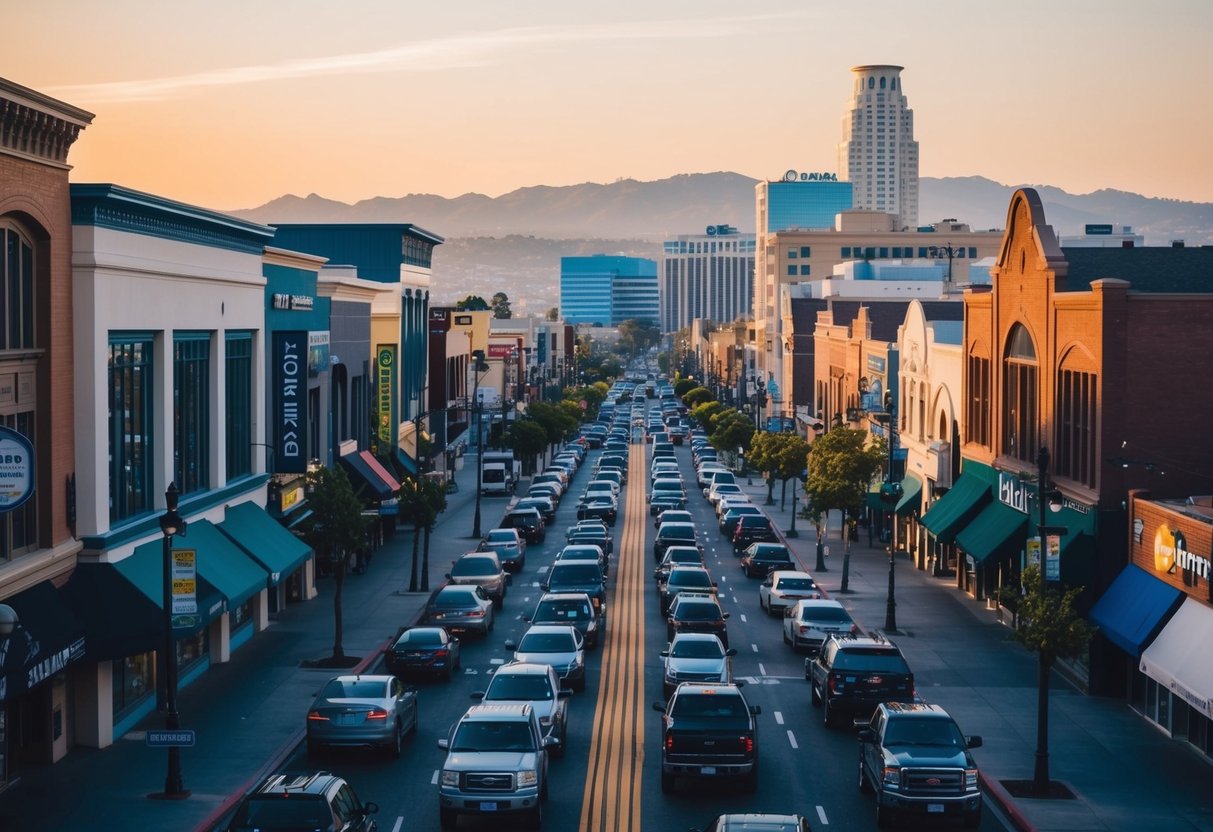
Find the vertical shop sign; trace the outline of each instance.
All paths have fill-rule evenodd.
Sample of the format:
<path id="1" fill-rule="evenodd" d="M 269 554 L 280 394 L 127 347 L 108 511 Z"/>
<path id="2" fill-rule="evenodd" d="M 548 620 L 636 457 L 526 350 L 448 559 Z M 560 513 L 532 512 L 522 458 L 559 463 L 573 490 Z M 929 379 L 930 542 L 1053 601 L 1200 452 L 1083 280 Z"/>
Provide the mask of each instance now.
<path id="1" fill-rule="evenodd" d="M 274 446 L 273 473 L 305 473 L 307 464 L 306 436 L 307 414 L 307 375 L 308 331 L 279 331 L 274 333 L 272 350 L 274 395 L 273 400 Z"/>
<path id="2" fill-rule="evenodd" d="M 382 448 L 387 449 L 396 447 L 397 437 L 395 411 L 396 365 L 396 345 L 379 345 L 377 349 L 377 363 L 376 401 L 377 407 L 376 435 Z"/>

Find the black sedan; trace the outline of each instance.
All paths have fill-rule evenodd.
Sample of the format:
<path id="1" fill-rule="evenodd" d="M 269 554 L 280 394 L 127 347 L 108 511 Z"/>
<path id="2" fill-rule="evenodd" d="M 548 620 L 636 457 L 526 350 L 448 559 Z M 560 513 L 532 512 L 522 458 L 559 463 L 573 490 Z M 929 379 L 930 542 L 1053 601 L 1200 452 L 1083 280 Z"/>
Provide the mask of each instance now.
<path id="1" fill-rule="evenodd" d="M 651 516 L 657 516 L 662 512 L 668 510 L 685 510 L 686 502 L 685 496 L 674 493 L 670 494 L 657 494 L 653 496 L 649 506 Z"/>
<path id="2" fill-rule="evenodd" d="M 614 499 L 607 496 L 594 496 L 578 508 L 577 515 L 577 520 L 598 519 L 611 526 L 615 525 L 617 514 L 617 505 Z"/>
<path id="3" fill-rule="evenodd" d="M 385 665 L 392 674 L 402 679 L 414 675 L 434 675 L 449 680 L 461 664 L 461 649 L 459 639 L 451 636 L 444 627 L 414 627 L 401 633 L 395 642 L 385 653 Z"/>
<path id="4" fill-rule="evenodd" d="M 793 570 L 798 567 L 793 563 L 790 552 L 787 546 L 779 543 L 761 542 L 755 542 L 745 549 L 740 562 L 743 572 L 749 577 L 764 577 L 770 572 L 776 570 Z"/>

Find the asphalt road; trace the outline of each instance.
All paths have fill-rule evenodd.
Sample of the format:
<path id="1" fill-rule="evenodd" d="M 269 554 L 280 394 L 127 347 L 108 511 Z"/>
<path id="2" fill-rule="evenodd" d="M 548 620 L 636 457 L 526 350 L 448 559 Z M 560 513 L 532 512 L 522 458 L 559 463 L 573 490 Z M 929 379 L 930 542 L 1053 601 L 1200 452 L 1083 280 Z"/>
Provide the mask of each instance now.
<path id="1" fill-rule="evenodd" d="M 718 814 L 729 812 L 799 812 L 808 817 L 813 829 L 876 829 L 873 799 L 857 791 L 857 744 L 851 732 L 823 727 L 820 710 L 812 707 L 803 673 L 803 659 L 782 642 L 779 619 L 769 617 L 758 607 L 757 580 L 743 576 L 730 544 L 720 536 L 713 511 L 696 487 L 688 447 L 676 449 L 696 521 L 728 620 L 730 646 L 737 648 L 733 675 L 746 681 L 746 698 L 762 708 L 758 734 L 761 781 L 755 794 L 746 794 L 738 784 L 680 779 L 676 793 L 663 796 L 660 787 L 660 716 L 650 705 L 661 697 L 660 651 L 665 647 L 665 623 L 659 612 L 651 575 L 653 526 L 644 498 L 648 465 L 646 445 L 633 445 L 629 482 L 623 493 L 623 512 L 614 530 L 616 550 L 611 573 L 608 633 L 605 644 L 589 653 L 587 690 L 571 697 L 566 754 L 550 766 L 550 797 L 545 809 L 545 829 L 590 832 L 631 832 L 703 828 Z M 564 531 L 575 518 L 577 498 L 588 482 L 596 452 L 591 452 L 565 497 L 545 543 L 528 547 L 525 571 L 515 576 L 493 633 L 487 639 L 469 638 L 463 643 L 463 671 L 450 682 L 420 681 L 420 724 L 399 761 L 360 751 L 334 751 L 310 758 L 301 751 L 288 762 L 287 771 L 332 770 L 349 779 L 362 799 L 377 802 L 380 832 L 439 829 L 436 781 L 445 756 L 436 742 L 472 703 L 471 692 L 483 689 L 493 670 L 511 659 L 504 640 L 521 636 L 527 625 L 518 617 L 540 597 L 539 580 L 564 542 Z M 460 818 L 459 828 L 464 830 L 511 828 L 504 818 Z M 982 830 L 1002 830 L 1002 826 L 986 811 Z"/>

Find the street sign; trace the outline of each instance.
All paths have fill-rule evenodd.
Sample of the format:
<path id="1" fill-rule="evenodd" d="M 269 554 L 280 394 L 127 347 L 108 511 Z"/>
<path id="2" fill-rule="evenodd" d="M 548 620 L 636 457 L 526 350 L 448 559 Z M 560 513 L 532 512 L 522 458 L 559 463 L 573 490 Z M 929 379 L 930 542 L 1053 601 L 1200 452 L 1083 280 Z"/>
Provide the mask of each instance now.
<path id="1" fill-rule="evenodd" d="M 173 730 L 147 730 L 146 735 L 146 746 L 156 748 L 183 747 L 194 747 L 196 736 L 194 729 L 175 729 Z"/>
<path id="2" fill-rule="evenodd" d="M 186 629 L 195 627 L 200 624 L 200 618 L 196 615 L 174 615 L 172 618 L 172 627 L 175 629 Z"/>
<path id="3" fill-rule="evenodd" d="M 172 549 L 171 578 L 172 589 L 171 610 L 174 615 L 188 615 L 197 613 L 196 592 L 196 549 Z"/>

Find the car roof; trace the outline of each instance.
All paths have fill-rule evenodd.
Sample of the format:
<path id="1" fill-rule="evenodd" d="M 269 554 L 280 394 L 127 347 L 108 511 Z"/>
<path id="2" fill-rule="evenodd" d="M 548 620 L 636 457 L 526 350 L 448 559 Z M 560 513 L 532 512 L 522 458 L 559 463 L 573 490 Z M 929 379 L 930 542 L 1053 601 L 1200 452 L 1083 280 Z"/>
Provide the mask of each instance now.
<path id="1" fill-rule="evenodd" d="M 462 719 L 466 720 L 487 721 L 514 721 L 520 718 L 528 718 L 533 712 L 533 706 L 527 702 L 515 702 L 513 703 L 485 703 L 474 705 L 467 710 Z"/>
<path id="2" fill-rule="evenodd" d="M 683 632 L 675 634 L 673 641 L 699 641 L 720 643 L 719 637 L 712 633 Z"/>
<path id="3" fill-rule="evenodd" d="M 509 662 L 497 668 L 494 672 L 494 678 L 503 675 L 548 675 L 552 670 L 551 665 L 532 662 Z"/>
<path id="4" fill-rule="evenodd" d="M 583 600 L 588 603 L 590 600 L 589 593 L 582 591 L 562 591 L 558 592 L 547 592 L 540 596 L 539 603 L 546 601 L 571 600 Z"/>
<path id="5" fill-rule="evenodd" d="M 816 581 L 811 574 L 807 572 L 798 570 L 774 570 L 768 574 L 776 580 L 788 578 L 807 578 Z"/>
<path id="6" fill-rule="evenodd" d="M 828 608 L 845 609 L 839 601 L 832 599 L 803 599 L 796 602 L 798 606 L 821 609 L 821 608 Z"/>
<path id="7" fill-rule="evenodd" d="M 917 702 L 888 702 L 882 704 L 890 715 L 907 716 L 922 718 L 952 719 L 950 715 L 942 706 L 933 703 Z"/>
<path id="8" fill-rule="evenodd" d="M 316 794 L 324 794 L 336 782 L 343 782 L 342 778 L 328 772 L 321 771 L 309 774 L 292 774 L 282 773 L 270 775 L 263 781 L 258 786 L 250 796 L 283 795 L 291 793 Z"/>

